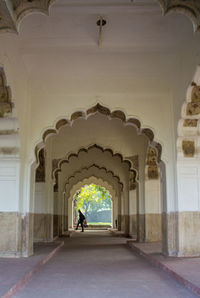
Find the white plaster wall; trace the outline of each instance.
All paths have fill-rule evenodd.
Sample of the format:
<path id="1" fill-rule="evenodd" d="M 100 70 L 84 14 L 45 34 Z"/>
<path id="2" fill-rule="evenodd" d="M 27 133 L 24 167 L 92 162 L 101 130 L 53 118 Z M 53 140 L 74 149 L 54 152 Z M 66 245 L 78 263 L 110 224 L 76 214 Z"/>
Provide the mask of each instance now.
<path id="1" fill-rule="evenodd" d="M 58 193 L 56 192 L 54 192 L 54 213 L 52 214 L 58 215 Z"/>
<path id="2" fill-rule="evenodd" d="M 136 215 L 137 213 L 137 191 L 136 189 L 134 190 L 130 190 L 129 197 L 129 209 L 130 215 Z"/>
<path id="3" fill-rule="evenodd" d="M 180 212 L 187 211 L 200 211 L 200 162 L 199 160 L 195 160 L 191 158 L 190 158 L 183 160 L 179 160 L 177 165 L 178 181 L 178 207 Z"/>
<path id="4" fill-rule="evenodd" d="M 45 197 L 45 182 L 37 182 L 39 183 L 35 183 L 35 206 L 34 213 L 41 214 L 45 214 L 47 213 L 47 209 Z"/>
<path id="5" fill-rule="evenodd" d="M 18 212 L 19 208 L 20 194 L 20 163 L 19 159 L 11 158 L 13 159 L 8 159 L 0 160 L 0 212 Z"/>
<path id="6" fill-rule="evenodd" d="M 161 206 L 161 194 L 160 183 L 160 179 L 146 179 L 145 184 L 145 213 L 148 214 L 160 214 L 162 213 Z"/>

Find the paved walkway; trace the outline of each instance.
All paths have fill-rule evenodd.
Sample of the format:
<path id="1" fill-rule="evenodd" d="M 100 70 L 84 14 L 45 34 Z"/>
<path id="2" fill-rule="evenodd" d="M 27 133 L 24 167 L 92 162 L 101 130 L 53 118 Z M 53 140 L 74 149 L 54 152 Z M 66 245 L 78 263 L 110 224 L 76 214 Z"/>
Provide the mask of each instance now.
<path id="1" fill-rule="evenodd" d="M 1 297 L 6 293 L 23 278 L 26 274 L 30 273 L 33 268 L 37 266 L 42 261 L 61 243 L 59 242 L 55 242 L 51 243 L 44 243 L 35 245 L 34 250 L 34 255 L 28 258 L 0 258 L 0 297 Z"/>
<path id="2" fill-rule="evenodd" d="M 181 282 L 185 284 L 191 289 L 200 295 L 200 257 L 189 257 L 185 258 L 177 257 L 167 257 L 163 256 L 161 252 L 162 250 L 161 243 L 139 243 L 128 241 L 129 245 L 136 251 L 137 248 L 138 253 L 143 254 L 149 261 L 163 269 L 167 271 L 174 276 Z"/>
<path id="3" fill-rule="evenodd" d="M 154 267 L 131 250 L 126 244 L 127 238 L 112 237 L 109 232 L 87 232 L 83 233 L 77 232 L 70 238 L 65 238 L 65 244 L 48 263 L 45 264 L 32 278 L 29 283 L 20 290 L 14 297 L 54 298 L 58 297 L 81 298 L 110 298 L 157 297 L 168 298 L 177 297 L 184 298 L 197 297 L 176 282 L 170 277 L 159 269 Z"/>

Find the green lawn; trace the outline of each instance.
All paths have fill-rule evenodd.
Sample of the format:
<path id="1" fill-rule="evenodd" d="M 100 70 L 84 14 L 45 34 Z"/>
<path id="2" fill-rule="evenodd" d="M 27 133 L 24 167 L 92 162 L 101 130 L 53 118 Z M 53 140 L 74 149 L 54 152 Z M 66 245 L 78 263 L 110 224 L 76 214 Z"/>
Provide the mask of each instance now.
<path id="1" fill-rule="evenodd" d="M 89 222 L 86 224 L 91 225 L 110 225 L 111 227 L 112 223 L 110 222 Z"/>

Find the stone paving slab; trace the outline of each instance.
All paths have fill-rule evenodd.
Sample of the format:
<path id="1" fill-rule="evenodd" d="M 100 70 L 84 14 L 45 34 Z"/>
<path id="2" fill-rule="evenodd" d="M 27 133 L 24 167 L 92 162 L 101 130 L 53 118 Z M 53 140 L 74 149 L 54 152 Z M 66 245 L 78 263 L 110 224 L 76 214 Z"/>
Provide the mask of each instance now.
<path id="1" fill-rule="evenodd" d="M 46 297 L 51 298 L 61 297 L 72 298 L 132 298 L 150 298 L 148 297 L 159 298 L 193 298 L 197 296 L 189 291 L 160 269 L 153 266 L 148 262 L 129 249 L 126 243 L 127 238 L 119 237 L 114 237 L 108 232 L 85 232 L 83 233 L 76 231 L 71 238 L 64 238 L 65 244 L 51 260 L 43 266 L 33 277 L 14 297 L 17 298 L 42 298 Z"/>
<path id="2" fill-rule="evenodd" d="M 187 258 L 177 257 L 166 257 L 161 254 L 161 243 L 138 243 L 131 241 L 127 241 L 128 245 L 135 251 L 141 255 L 146 259 L 156 266 L 162 269 L 173 277 L 179 282 L 196 294 L 200 296 L 200 257 L 191 257 Z"/>
<path id="3" fill-rule="evenodd" d="M 46 262 L 51 255 L 62 242 L 53 242 L 51 243 L 41 243 L 35 244 L 34 249 L 34 255 L 27 258 L 0 258 L 0 297 L 11 297 L 14 291 L 21 286 L 26 283 L 27 280 L 31 278 L 32 274 L 44 263 Z"/>

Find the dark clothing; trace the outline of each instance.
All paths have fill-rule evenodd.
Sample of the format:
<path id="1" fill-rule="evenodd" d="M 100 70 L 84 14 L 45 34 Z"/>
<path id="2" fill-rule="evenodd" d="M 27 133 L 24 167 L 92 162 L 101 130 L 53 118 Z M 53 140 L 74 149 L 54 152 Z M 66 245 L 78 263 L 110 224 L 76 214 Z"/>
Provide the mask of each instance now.
<path id="1" fill-rule="evenodd" d="M 80 212 L 79 213 L 79 219 L 80 221 L 84 221 L 85 220 L 85 216 Z"/>
<path id="2" fill-rule="evenodd" d="M 84 225 L 82 220 L 81 222 L 79 218 L 76 228 L 77 231 L 80 223 L 81 224 L 82 230 L 83 233 L 84 231 Z"/>
<path id="3" fill-rule="evenodd" d="M 84 231 L 84 223 L 83 223 L 85 219 L 85 216 L 81 213 L 83 212 L 79 211 L 79 219 L 77 224 L 76 229 L 77 230 L 79 226 L 79 224 L 81 224 L 82 230 L 83 233 Z"/>

